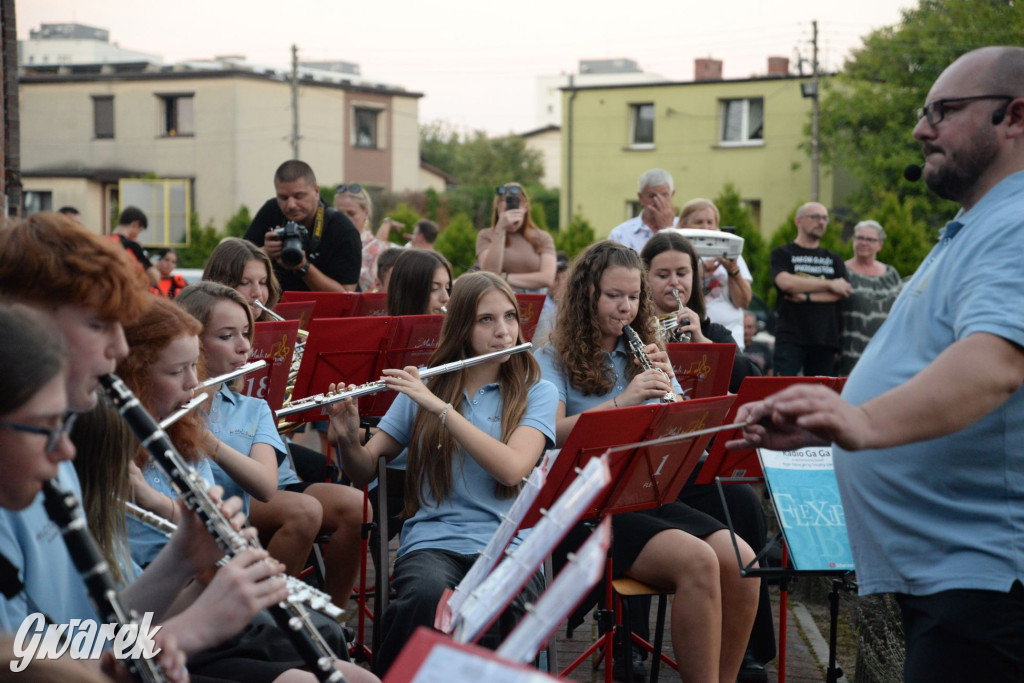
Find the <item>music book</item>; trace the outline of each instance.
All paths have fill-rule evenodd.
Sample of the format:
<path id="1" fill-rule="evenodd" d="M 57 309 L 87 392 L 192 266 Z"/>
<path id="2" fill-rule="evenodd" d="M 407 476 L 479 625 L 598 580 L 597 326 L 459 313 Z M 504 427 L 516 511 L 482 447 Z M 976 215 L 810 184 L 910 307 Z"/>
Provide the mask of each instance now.
<path id="1" fill-rule="evenodd" d="M 507 552 L 503 560 L 469 596 L 462 607 L 460 619 L 455 623 L 454 638 L 461 642 L 476 641 L 514 598 L 548 556 L 611 482 L 608 453 L 587 462 L 578 475 L 545 513 L 542 519 L 516 548 Z"/>
<path id="2" fill-rule="evenodd" d="M 275 321 L 254 323 L 255 330 L 250 361 L 265 360 L 268 364 L 263 368 L 243 376 L 240 393 L 266 400 L 272 411 L 278 410 L 282 405 L 288 381 L 299 324 L 299 320 L 288 320 L 281 322 Z"/>
<path id="3" fill-rule="evenodd" d="M 652 404 L 583 412 L 567 438 L 548 475 L 548 482 L 524 520 L 523 527 L 529 527 L 538 520 L 541 508 L 549 507 L 574 478 L 576 469 L 610 447 L 686 433 L 720 425 L 734 400 L 734 395 L 665 404 Z M 585 518 L 651 508 L 677 497 L 713 435 L 707 434 L 675 443 L 649 446 L 611 454 L 613 485 L 583 514 Z"/>
<path id="4" fill-rule="evenodd" d="M 559 680 L 534 668 L 509 661 L 480 646 L 454 642 L 443 634 L 425 627 L 419 627 L 415 632 L 383 679 L 384 683 L 451 683 L 455 681 L 485 681 L 489 683 L 552 683 Z"/>
<path id="5" fill-rule="evenodd" d="M 758 450 L 764 477 L 789 554 L 790 561 L 796 569 L 802 571 L 855 569 L 847 532 L 846 522 L 834 472 L 831 446 L 821 447 L 809 447 L 791 451 Z"/>
<path id="6" fill-rule="evenodd" d="M 728 394 L 732 369 L 737 349 L 736 344 L 716 343 L 668 343 L 666 349 L 677 380 L 686 399 L 694 399 Z"/>
<path id="7" fill-rule="evenodd" d="M 520 311 L 520 330 L 524 341 L 532 341 L 536 330 L 546 297 L 546 294 L 529 293 L 517 293 L 515 294 Z"/>
<path id="8" fill-rule="evenodd" d="M 741 438 L 741 428 L 725 431 L 718 434 L 695 481 L 699 484 L 713 484 L 716 477 L 728 478 L 755 477 L 762 477 L 762 470 L 755 451 L 751 449 L 725 451 L 726 441 Z M 747 376 L 743 381 L 736 396 L 735 402 L 722 424 L 733 423 L 740 406 L 749 402 L 759 401 L 791 385 L 798 384 L 820 384 L 840 392 L 845 382 L 845 378 L 819 376 L 805 377 L 800 376 L 772 377 L 761 377 Z"/>
<path id="9" fill-rule="evenodd" d="M 532 661 L 558 628 L 600 579 L 605 568 L 607 555 L 611 540 L 611 517 L 606 517 L 576 552 L 568 554 L 568 563 L 534 605 L 528 607 L 527 614 L 497 649 L 497 655 L 516 662 L 526 663 Z"/>

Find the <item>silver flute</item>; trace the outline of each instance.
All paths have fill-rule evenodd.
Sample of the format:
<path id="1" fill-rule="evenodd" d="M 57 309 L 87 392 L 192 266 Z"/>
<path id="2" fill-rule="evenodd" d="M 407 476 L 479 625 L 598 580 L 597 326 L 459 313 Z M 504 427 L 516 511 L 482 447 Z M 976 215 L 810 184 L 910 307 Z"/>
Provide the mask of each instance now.
<path id="1" fill-rule="evenodd" d="M 667 374 L 659 368 L 655 368 L 644 352 L 644 344 L 637 334 L 628 324 L 623 327 L 623 333 L 632 352 L 645 370 L 656 369 L 672 383 Z M 660 403 L 673 403 L 678 401 L 678 396 L 671 390 L 660 398 Z"/>
<path id="2" fill-rule="evenodd" d="M 160 429 L 165 429 L 172 425 L 208 399 L 209 393 L 203 392 L 184 405 L 159 423 Z"/>
<path id="3" fill-rule="evenodd" d="M 289 592 L 289 601 L 305 604 L 309 608 L 337 621 L 345 615 L 345 610 L 332 603 L 330 596 L 305 582 L 287 574 L 286 579 Z M 177 525 L 163 517 L 141 507 L 129 501 L 125 501 L 126 514 L 169 538 L 177 530 Z M 218 562 L 219 567 L 227 564 L 229 560 L 225 555 Z"/>
<path id="4" fill-rule="evenodd" d="M 237 378 L 263 368 L 267 365 L 266 360 L 258 360 L 246 364 L 233 371 L 209 378 L 200 384 L 199 389 L 207 389 L 217 385 L 232 381 Z"/>
<path id="5" fill-rule="evenodd" d="M 277 411 L 276 416 L 279 420 L 284 417 L 331 404 L 345 399 L 378 393 L 387 389 L 385 380 L 376 380 L 359 386 L 351 390 L 333 393 L 322 393 L 293 402 L 288 406 Z M 516 354 L 532 348 L 532 343 L 527 342 L 510 348 L 484 354 L 466 359 L 460 360 L 421 370 L 419 374 L 421 379 L 463 369 L 499 358 Z"/>

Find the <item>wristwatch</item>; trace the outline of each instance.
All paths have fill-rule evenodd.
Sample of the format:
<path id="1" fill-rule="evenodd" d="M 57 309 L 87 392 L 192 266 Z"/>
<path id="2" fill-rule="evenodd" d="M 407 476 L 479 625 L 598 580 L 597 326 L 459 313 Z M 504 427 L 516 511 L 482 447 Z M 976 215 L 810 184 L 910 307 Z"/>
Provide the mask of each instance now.
<path id="1" fill-rule="evenodd" d="M 294 270 L 293 272 L 297 274 L 300 277 L 304 278 L 308 273 L 312 264 L 308 260 L 305 265 L 301 267 Z"/>

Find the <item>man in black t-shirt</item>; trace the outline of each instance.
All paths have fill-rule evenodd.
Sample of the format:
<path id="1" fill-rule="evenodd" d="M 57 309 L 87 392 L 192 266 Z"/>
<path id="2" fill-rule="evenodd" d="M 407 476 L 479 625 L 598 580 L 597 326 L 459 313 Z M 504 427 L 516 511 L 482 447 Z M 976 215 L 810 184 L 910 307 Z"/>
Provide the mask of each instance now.
<path id="1" fill-rule="evenodd" d="M 320 199 L 320 190 L 310 165 L 298 160 L 289 160 L 280 165 L 274 175 L 276 197 L 267 201 L 256 214 L 244 238 L 263 248 L 274 264 L 275 274 L 284 291 L 357 291 L 362 247 L 359 233 L 347 216 L 325 205 Z M 306 228 L 307 236 L 303 243 L 304 255 L 299 263 L 287 267 L 281 260 L 282 242 L 273 231 L 285 225 L 290 220 Z"/>
<path id="2" fill-rule="evenodd" d="M 794 242 L 778 247 L 771 252 L 772 279 L 778 291 L 778 320 L 774 353 L 775 375 L 786 376 L 799 374 L 832 376 L 835 372 L 836 355 L 840 349 L 841 318 L 837 302 L 848 297 L 851 291 L 844 262 L 839 256 L 819 246 L 829 222 L 828 210 L 819 203 L 806 203 L 797 210 L 795 219 L 798 235 Z"/>

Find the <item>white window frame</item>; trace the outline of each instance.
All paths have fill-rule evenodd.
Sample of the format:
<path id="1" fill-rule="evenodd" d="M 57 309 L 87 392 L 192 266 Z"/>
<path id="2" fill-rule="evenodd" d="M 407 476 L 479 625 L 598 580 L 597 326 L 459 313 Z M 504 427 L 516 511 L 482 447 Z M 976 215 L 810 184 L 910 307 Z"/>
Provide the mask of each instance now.
<path id="1" fill-rule="evenodd" d="M 747 147 L 764 145 L 764 97 L 751 97 L 749 98 L 733 98 L 720 100 L 719 146 L 727 147 Z M 726 129 L 728 124 L 730 105 L 737 103 L 741 105 L 740 114 L 740 130 L 736 139 L 726 139 Z M 761 115 L 760 124 L 757 128 L 759 137 L 750 137 L 755 132 L 751 130 L 751 106 L 752 102 L 759 102 Z"/>
<path id="2" fill-rule="evenodd" d="M 651 150 L 655 148 L 655 111 L 653 102 L 643 102 L 641 103 L 630 103 L 630 110 L 629 149 L 636 150 Z M 643 108 L 650 108 L 651 117 L 650 120 L 651 132 L 649 141 L 638 141 L 637 137 L 638 129 L 638 125 L 641 119 Z"/>

